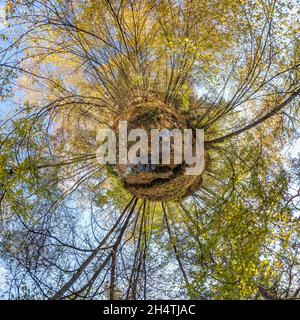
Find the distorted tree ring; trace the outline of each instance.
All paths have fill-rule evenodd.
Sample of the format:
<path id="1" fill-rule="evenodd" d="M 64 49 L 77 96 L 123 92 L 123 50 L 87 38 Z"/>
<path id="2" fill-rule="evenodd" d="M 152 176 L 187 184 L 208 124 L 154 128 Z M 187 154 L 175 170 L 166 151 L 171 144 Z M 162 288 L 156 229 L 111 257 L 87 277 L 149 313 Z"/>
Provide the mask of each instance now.
<path id="1" fill-rule="evenodd" d="M 171 160 L 170 164 L 149 165 L 135 165 L 129 164 L 125 165 L 119 164 L 118 159 L 116 165 L 113 165 L 113 169 L 119 178 L 123 183 L 124 188 L 137 198 L 152 201 L 164 201 L 181 199 L 186 197 L 201 187 L 203 181 L 202 174 L 197 176 L 190 176 L 185 174 L 185 170 L 188 166 L 184 162 L 181 164 L 174 164 L 174 147 L 171 141 L 170 148 L 171 146 Z M 133 129 L 144 129 L 150 138 L 151 134 L 151 129 L 182 129 L 189 129 L 189 120 L 173 106 L 171 106 L 163 102 L 155 95 L 151 94 L 143 97 L 135 97 L 131 103 L 123 109 L 119 116 L 114 119 L 113 129 L 118 137 L 118 126 L 120 121 L 127 121 L 128 128 L 128 132 Z M 210 164 L 208 152 L 205 150 L 205 170 Z M 148 141 L 148 152 L 150 160 L 151 144 L 151 138 Z"/>

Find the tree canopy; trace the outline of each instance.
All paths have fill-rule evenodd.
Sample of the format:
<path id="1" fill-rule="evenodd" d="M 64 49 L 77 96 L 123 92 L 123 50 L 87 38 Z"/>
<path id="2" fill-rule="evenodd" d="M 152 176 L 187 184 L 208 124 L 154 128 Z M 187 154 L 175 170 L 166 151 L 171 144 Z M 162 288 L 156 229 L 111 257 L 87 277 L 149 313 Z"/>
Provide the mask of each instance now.
<path id="1" fill-rule="evenodd" d="M 0 262 L 7 269 L 6 283 L 0 293 L 11 299 L 133 299 L 182 298 L 193 299 L 300 299 L 299 274 L 299 160 L 287 151 L 299 139 L 300 51 L 298 6 L 296 1 L 274 0 L 162 0 L 118 1 L 98 0 L 7 0 L 6 5 L 6 27 L 0 30 L 0 78 L 1 84 L 0 163 Z M 191 129 L 204 129 L 206 150 L 209 160 L 198 189 L 191 190 L 188 196 L 170 200 L 155 201 L 140 199 L 131 193 L 110 165 L 99 165 L 96 158 L 97 143 L 96 134 L 100 126 L 112 127 L 115 121 L 137 97 L 143 101 L 153 96 L 185 118 Z"/>

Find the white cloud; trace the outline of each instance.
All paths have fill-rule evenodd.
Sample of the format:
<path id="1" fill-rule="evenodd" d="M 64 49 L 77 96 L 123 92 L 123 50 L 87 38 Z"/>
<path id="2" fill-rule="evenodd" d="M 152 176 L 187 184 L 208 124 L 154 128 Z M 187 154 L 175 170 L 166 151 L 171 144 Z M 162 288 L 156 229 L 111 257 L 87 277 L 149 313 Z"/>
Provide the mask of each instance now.
<path id="1" fill-rule="evenodd" d="M 0 30 L 5 28 L 6 27 L 5 14 L 6 16 L 5 8 L 5 4 L 3 4 L 3 1 L 0 1 Z"/>
<path id="2" fill-rule="evenodd" d="M 4 286 L 5 280 L 6 271 L 5 268 L 0 265 L 0 289 Z"/>

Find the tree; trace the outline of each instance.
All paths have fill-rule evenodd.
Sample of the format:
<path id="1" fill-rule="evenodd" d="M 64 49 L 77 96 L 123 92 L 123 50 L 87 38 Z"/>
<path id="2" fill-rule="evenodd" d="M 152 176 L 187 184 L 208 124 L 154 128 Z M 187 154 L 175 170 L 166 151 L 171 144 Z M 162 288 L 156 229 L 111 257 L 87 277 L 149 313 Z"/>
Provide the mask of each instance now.
<path id="1" fill-rule="evenodd" d="M 6 292 L 9 298 L 82 299 L 143 299 L 160 297 L 206 299 L 299 299 L 297 270 L 299 266 L 298 201 L 299 191 L 296 168 L 281 151 L 298 137 L 299 77 L 299 37 L 297 33 L 295 4 L 284 1 L 101 1 L 6 1 L 9 26 L 2 35 L 5 43 L 0 53 L 3 99 L 20 102 L 21 106 L 1 125 L 0 150 L 1 256 L 12 273 Z M 205 130 L 206 169 L 196 183 L 188 183 L 171 170 L 171 186 L 153 178 L 160 201 L 153 197 L 153 183 L 146 185 L 142 197 L 132 191 L 115 166 L 100 166 L 96 159 L 96 134 L 99 126 L 113 127 L 125 114 L 134 126 L 142 123 L 139 113 L 147 118 L 143 124 L 147 129 L 158 113 L 174 114 L 173 126 L 181 121 L 190 128 Z M 173 198 L 164 192 L 172 187 Z M 176 189 L 184 190 L 177 196 Z"/>

